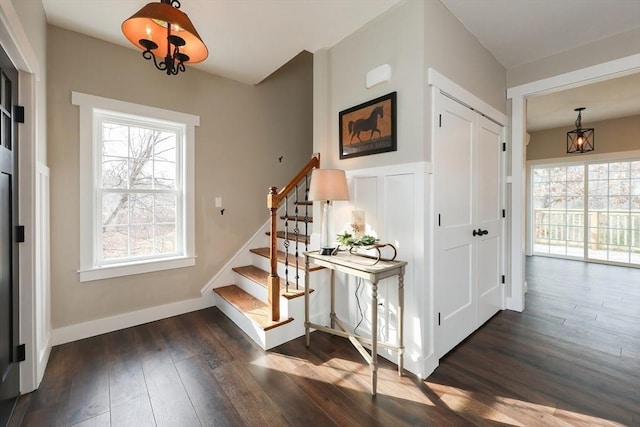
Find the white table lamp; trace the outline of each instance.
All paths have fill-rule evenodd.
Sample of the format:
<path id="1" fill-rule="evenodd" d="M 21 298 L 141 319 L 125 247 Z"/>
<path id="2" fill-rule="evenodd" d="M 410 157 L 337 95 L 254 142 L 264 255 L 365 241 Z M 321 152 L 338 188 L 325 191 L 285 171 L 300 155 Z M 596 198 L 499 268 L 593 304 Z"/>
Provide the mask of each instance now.
<path id="1" fill-rule="evenodd" d="M 323 216 L 321 232 L 320 254 L 325 255 L 330 255 L 336 250 L 330 235 L 329 227 L 331 220 L 331 209 L 333 201 L 349 201 L 349 195 L 345 171 L 333 169 L 316 169 L 312 171 L 310 186 L 308 196 L 308 200 L 313 201 L 321 201 L 325 202 L 323 209 Z"/>

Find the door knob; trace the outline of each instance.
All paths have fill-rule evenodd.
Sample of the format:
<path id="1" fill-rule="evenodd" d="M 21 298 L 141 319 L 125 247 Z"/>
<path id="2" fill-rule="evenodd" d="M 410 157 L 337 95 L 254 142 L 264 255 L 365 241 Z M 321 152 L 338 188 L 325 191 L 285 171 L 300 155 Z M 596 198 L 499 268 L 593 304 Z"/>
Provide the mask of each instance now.
<path id="1" fill-rule="evenodd" d="M 480 236 L 485 235 L 489 233 L 488 230 L 483 230 L 480 228 L 477 230 L 473 230 L 473 236 Z"/>

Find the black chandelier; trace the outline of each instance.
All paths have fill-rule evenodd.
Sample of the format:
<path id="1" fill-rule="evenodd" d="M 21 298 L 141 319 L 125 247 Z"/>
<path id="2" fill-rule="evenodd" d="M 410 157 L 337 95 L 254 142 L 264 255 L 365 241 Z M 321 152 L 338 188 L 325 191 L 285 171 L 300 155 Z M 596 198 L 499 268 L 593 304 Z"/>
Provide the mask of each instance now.
<path id="1" fill-rule="evenodd" d="M 185 71 L 185 63 L 196 63 L 204 61 L 208 55 L 207 48 L 187 15 L 179 10 L 181 5 L 179 0 L 160 0 L 160 2 L 150 3 L 122 23 L 122 31 L 129 41 L 142 50 L 143 57 L 148 60 L 152 59 L 157 69 L 165 71 L 167 75 L 175 75 Z"/>
<path id="2" fill-rule="evenodd" d="M 595 134 L 593 128 L 582 128 L 581 117 L 581 112 L 587 108 L 584 107 L 580 107 L 573 110 L 579 112 L 575 123 L 576 129 L 567 132 L 567 153 L 582 153 L 594 151 L 595 145 Z"/>

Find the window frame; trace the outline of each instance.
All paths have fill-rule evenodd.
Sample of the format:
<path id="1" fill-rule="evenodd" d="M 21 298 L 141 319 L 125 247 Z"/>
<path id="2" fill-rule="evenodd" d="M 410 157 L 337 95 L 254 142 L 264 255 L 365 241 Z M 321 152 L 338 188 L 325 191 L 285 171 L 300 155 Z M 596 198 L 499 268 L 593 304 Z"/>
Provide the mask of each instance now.
<path id="1" fill-rule="evenodd" d="M 604 163 L 633 162 L 640 161 L 640 150 L 631 150 L 631 151 L 607 153 L 601 154 L 589 154 L 575 158 L 568 157 L 530 160 L 526 162 L 527 168 L 527 208 L 526 212 L 527 218 L 526 251 L 527 255 L 534 255 L 581 260 L 587 262 L 616 265 L 637 268 L 638 264 L 633 262 L 622 262 L 589 257 L 589 243 L 586 238 L 590 229 L 588 221 L 590 191 L 589 190 L 589 179 L 588 170 L 590 165 Z M 585 239 L 584 240 L 583 256 L 579 257 L 538 252 L 534 251 L 535 241 L 534 194 L 534 185 L 533 170 L 537 167 L 572 166 L 578 166 L 579 165 L 583 166 L 585 170 L 584 175 L 584 207 L 585 219 L 583 227 Z"/>
<path id="2" fill-rule="evenodd" d="M 80 282 L 91 281 L 191 266 L 195 265 L 195 173 L 195 126 L 199 126 L 199 116 L 76 92 L 72 92 L 72 104 L 79 106 L 79 151 L 80 267 L 78 271 Z M 182 203 L 177 206 L 182 212 L 181 236 L 177 240 L 182 240 L 181 255 L 169 256 L 148 257 L 120 262 L 98 263 L 99 229 L 101 214 L 97 209 L 102 205 L 97 201 L 100 165 L 102 155 L 98 129 L 98 117 L 95 113 L 123 117 L 148 123 L 155 121 L 162 124 L 183 128 L 182 167 L 180 180 L 182 181 Z"/>

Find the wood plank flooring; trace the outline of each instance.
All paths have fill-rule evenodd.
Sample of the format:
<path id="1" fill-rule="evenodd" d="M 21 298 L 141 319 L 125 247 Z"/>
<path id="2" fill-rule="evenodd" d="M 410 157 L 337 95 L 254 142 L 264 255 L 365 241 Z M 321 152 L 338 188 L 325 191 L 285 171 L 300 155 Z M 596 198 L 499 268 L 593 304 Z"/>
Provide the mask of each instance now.
<path id="1" fill-rule="evenodd" d="M 408 374 L 399 379 L 393 363 L 381 360 L 377 397 L 369 396 L 369 370 L 353 347 L 343 339 L 313 332 L 311 349 L 306 348 L 302 337 L 265 353 L 256 346 L 216 308 L 208 309 L 55 347 L 39 390 L 20 397 L 10 426 L 319 426 L 614 426 L 640 426 L 640 270 L 536 257 L 527 261 L 527 308 L 524 313 L 501 312 L 444 358 L 434 373 L 423 382 Z"/>

